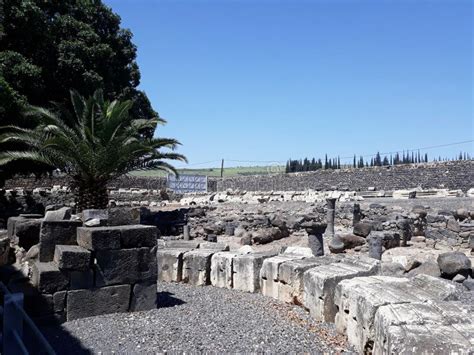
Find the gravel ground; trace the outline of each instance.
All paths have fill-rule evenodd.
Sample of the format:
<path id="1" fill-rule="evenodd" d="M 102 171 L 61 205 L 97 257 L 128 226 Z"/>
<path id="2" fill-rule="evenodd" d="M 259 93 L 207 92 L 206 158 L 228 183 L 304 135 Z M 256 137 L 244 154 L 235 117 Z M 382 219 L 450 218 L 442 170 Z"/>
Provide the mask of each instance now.
<path id="1" fill-rule="evenodd" d="M 94 353 L 138 353 L 177 352 L 220 352 L 296 353 L 309 352 L 314 353 L 347 351 L 345 339 L 334 331 L 334 325 L 315 322 L 302 307 L 284 304 L 258 294 L 252 294 L 212 287 L 196 287 L 183 284 L 159 284 L 159 309 L 145 312 L 106 315 L 68 322 L 60 326 L 43 328 L 43 332 L 54 348 L 61 354 Z"/>

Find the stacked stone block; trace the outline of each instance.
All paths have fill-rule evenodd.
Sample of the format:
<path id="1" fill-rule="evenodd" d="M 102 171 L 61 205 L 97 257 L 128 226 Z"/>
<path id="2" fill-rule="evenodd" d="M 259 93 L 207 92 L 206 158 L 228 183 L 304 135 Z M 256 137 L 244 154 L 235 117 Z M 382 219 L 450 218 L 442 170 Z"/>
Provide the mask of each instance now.
<path id="1" fill-rule="evenodd" d="M 40 298 L 51 304 L 49 316 L 62 320 L 70 320 L 109 313 L 143 310 L 156 307 L 156 292 L 157 266 L 156 255 L 157 231 L 156 227 L 139 225 L 106 227 L 77 227 L 79 223 L 72 221 L 43 221 L 41 228 L 39 261 L 35 262 L 32 268 L 31 284 L 41 293 Z"/>

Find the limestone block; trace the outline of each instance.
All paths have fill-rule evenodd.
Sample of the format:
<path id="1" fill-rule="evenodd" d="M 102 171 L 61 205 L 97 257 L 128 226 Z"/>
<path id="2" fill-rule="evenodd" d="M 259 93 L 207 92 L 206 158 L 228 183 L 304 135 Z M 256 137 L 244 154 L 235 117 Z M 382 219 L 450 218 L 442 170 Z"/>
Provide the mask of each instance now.
<path id="1" fill-rule="evenodd" d="M 373 346 L 373 354 L 403 353 L 450 353 L 454 351 L 458 353 L 468 353 L 474 351 L 474 322 L 471 315 L 474 310 L 474 305 L 463 304 L 459 302 L 449 302 L 436 301 L 427 303 L 408 303 L 384 305 L 377 310 L 374 321 L 375 335 Z"/>
<path id="2" fill-rule="evenodd" d="M 229 249 L 229 248 L 228 244 L 223 243 L 207 242 L 204 242 L 199 244 L 199 249 L 211 250 L 218 251 L 228 251 Z"/>
<path id="3" fill-rule="evenodd" d="M 124 248 L 150 247 L 154 247 L 157 243 L 158 233 L 158 228 L 154 226 L 140 225 L 131 225 L 129 226 L 121 226 L 119 227 L 121 234 L 121 247 Z"/>
<path id="4" fill-rule="evenodd" d="M 86 227 L 81 227 L 77 229 L 77 244 L 82 247 L 89 250 L 100 251 L 104 250 L 119 249 L 121 245 L 121 232 L 119 227 L 94 227 L 90 228 Z"/>
<path id="5" fill-rule="evenodd" d="M 59 269 L 74 270 L 87 270 L 90 266 L 91 256 L 91 252 L 79 246 L 71 245 L 56 245 L 55 250 L 54 258 L 54 262 L 58 265 Z"/>
<path id="6" fill-rule="evenodd" d="M 188 252 L 184 254 L 183 263 L 183 282 L 198 286 L 210 284 L 210 276 L 211 258 L 215 251 L 209 250 L 201 250 L 197 249 Z"/>
<path id="7" fill-rule="evenodd" d="M 262 252 L 260 253 L 253 253 L 236 256 L 233 261 L 233 289 L 254 293 L 260 289 L 260 271 L 265 259 L 275 256 L 275 253 Z"/>
<path id="8" fill-rule="evenodd" d="M 163 282 L 181 282 L 182 278 L 183 262 L 183 256 L 185 252 L 190 251 L 186 249 L 158 249 L 157 253 L 158 273 L 158 281 Z"/>
<path id="9" fill-rule="evenodd" d="M 285 248 L 282 253 L 284 255 L 288 255 L 288 254 L 292 255 L 296 255 L 306 257 L 312 257 L 314 256 L 312 250 L 308 247 L 289 246 Z"/>
<path id="10" fill-rule="evenodd" d="M 343 280 L 350 279 L 357 277 L 379 274 L 380 268 L 380 262 L 374 259 L 366 257 L 343 256 L 342 258 L 333 263 L 319 266 L 306 271 L 303 276 L 304 291 L 303 294 L 303 304 L 317 321 L 334 322 L 337 309 L 334 303 L 334 295 L 336 291 L 336 286 Z"/>
<path id="11" fill-rule="evenodd" d="M 53 260 L 56 245 L 76 245 L 76 230 L 83 224 L 79 221 L 66 220 L 64 221 L 43 221 L 40 228 L 39 249 L 39 260 L 42 262 L 48 262 Z"/>
<path id="12" fill-rule="evenodd" d="M 411 303 L 424 302 L 432 300 L 445 300 L 456 299 L 460 291 L 451 282 L 426 275 L 419 275 L 411 279 L 380 276 L 372 277 L 364 277 L 343 281 L 338 285 L 334 301 L 339 310 L 336 317 L 336 328 L 340 333 L 345 332 L 351 345 L 361 352 L 368 347 L 372 346 L 375 337 L 374 318 L 379 306 L 403 303 Z"/>
<path id="13" fill-rule="evenodd" d="M 69 283 L 69 281 L 65 273 L 60 270 L 55 263 L 51 262 L 35 262 L 32 267 L 32 271 L 31 281 L 34 286 L 38 288 L 41 292 L 46 293 L 52 293 L 66 289 Z"/>
<path id="14" fill-rule="evenodd" d="M 233 287 L 233 261 L 235 257 L 239 255 L 239 253 L 233 252 L 227 252 L 218 252 L 213 255 L 211 259 L 211 284 L 216 287 L 232 289 Z"/>
<path id="15" fill-rule="evenodd" d="M 187 250 L 197 249 L 201 243 L 202 242 L 194 241 L 174 240 L 170 240 L 168 241 L 164 241 L 164 248 L 179 249 L 189 249 Z"/>
<path id="16" fill-rule="evenodd" d="M 157 308 L 157 286 L 156 282 L 144 282 L 142 283 L 138 283 L 133 286 L 131 297 L 130 310 L 132 312 L 141 311 L 145 311 Z"/>
<path id="17" fill-rule="evenodd" d="M 329 264 L 340 257 L 332 255 L 330 256 L 314 257 L 287 261 L 282 263 L 279 268 L 278 299 L 284 302 L 291 303 L 299 305 L 303 304 L 303 276 L 306 271 L 317 266 Z"/>
<path id="18" fill-rule="evenodd" d="M 264 260 L 260 272 L 260 285 L 261 293 L 266 296 L 278 299 L 279 283 L 280 283 L 279 272 L 279 268 L 281 264 L 287 261 L 295 260 L 304 258 L 304 256 L 293 254 L 282 254 Z"/>
<path id="19" fill-rule="evenodd" d="M 131 285 L 118 285 L 94 289 L 87 289 L 68 291 L 67 298 L 67 320 L 69 321 L 82 318 L 112 313 L 126 312 L 128 310 L 129 306 L 131 291 Z"/>

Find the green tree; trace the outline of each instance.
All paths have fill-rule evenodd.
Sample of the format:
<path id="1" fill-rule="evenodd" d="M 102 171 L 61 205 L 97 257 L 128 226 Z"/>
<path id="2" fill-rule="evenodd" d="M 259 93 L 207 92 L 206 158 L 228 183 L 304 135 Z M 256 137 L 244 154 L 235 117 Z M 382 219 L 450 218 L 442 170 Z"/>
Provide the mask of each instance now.
<path id="1" fill-rule="evenodd" d="M 137 119 L 149 119 L 155 123 L 158 115 L 153 109 L 145 93 L 137 89 L 140 81 L 140 74 L 136 61 L 136 48 L 132 41 L 132 32 L 120 27 L 120 17 L 99 0 L 1 0 L 0 5 L 1 26 L 0 34 L 0 125 L 21 122 L 21 109 L 27 104 L 51 108 L 52 101 L 70 106 L 69 93 L 71 88 L 76 90 L 83 96 L 91 96 L 97 88 L 102 90 L 106 99 L 131 100 L 130 115 Z M 148 125 L 145 132 L 151 138 L 156 126 Z M 23 121 L 23 127 L 31 128 L 31 122 Z"/>
<path id="2" fill-rule="evenodd" d="M 108 201 L 107 184 L 112 180 L 130 171 L 140 169 L 160 169 L 175 173 L 175 168 L 164 159 L 187 161 L 184 156 L 171 151 L 163 152 L 163 148 L 175 149 L 179 144 L 178 140 L 165 138 L 153 138 L 143 135 L 143 131 L 159 123 L 158 118 L 148 120 L 134 117 L 131 113 L 132 101 L 109 101 L 104 99 L 102 91 L 98 90 L 87 100 L 75 92 L 71 92 L 72 112 L 61 106 L 55 111 L 33 106 L 27 114 L 36 120 L 34 129 L 22 128 L 13 125 L 1 127 L 4 132 L 0 135 L 0 143 L 20 142 L 28 146 L 26 150 L 9 150 L 0 153 L 0 166 L 6 166 L 17 161 L 35 162 L 59 169 L 67 174 L 72 180 L 71 186 L 76 196 L 76 206 L 79 212 L 87 208 L 106 208 Z"/>

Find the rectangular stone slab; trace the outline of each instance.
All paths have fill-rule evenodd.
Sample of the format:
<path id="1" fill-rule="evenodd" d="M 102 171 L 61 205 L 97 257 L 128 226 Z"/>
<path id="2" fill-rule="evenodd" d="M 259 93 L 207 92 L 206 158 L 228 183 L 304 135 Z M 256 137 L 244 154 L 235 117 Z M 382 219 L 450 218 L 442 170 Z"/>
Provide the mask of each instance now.
<path id="1" fill-rule="evenodd" d="M 380 268 L 380 264 L 377 260 L 366 257 L 361 257 L 345 256 L 333 263 L 315 267 L 305 272 L 303 276 L 303 282 L 304 286 L 303 299 L 304 306 L 308 309 L 313 317 L 318 321 L 333 322 L 338 309 L 334 303 L 334 296 L 337 284 L 343 280 L 350 279 L 363 276 L 374 275 L 378 273 Z"/>
<path id="2" fill-rule="evenodd" d="M 211 261 L 211 275 L 210 277 L 212 286 L 231 289 L 233 288 L 233 260 L 240 253 L 232 252 L 217 252 L 212 256 Z"/>
<path id="3" fill-rule="evenodd" d="M 53 261 L 55 249 L 55 245 L 77 245 L 76 231 L 83 223 L 79 221 L 43 221 L 40 228 L 39 249 L 39 260 L 42 262 L 46 262 Z"/>
<path id="4" fill-rule="evenodd" d="M 183 256 L 185 252 L 190 251 L 186 249 L 158 249 L 157 253 L 158 275 L 158 281 L 163 282 L 181 282 L 182 278 L 183 262 Z"/>
<path id="5" fill-rule="evenodd" d="M 278 255 L 264 260 L 262 267 L 260 271 L 260 285 L 261 293 L 265 296 L 271 297 L 278 300 L 279 282 L 280 282 L 279 275 L 279 268 L 282 263 L 293 260 L 303 259 L 305 256 L 299 255 L 286 254 L 288 255 Z"/>
<path id="6" fill-rule="evenodd" d="M 124 248 L 151 247 L 155 247 L 157 244 L 158 231 L 157 227 L 153 226 L 141 225 L 132 225 L 128 226 L 120 226 L 121 238 L 121 247 Z"/>
<path id="7" fill-rule="evenodd" d="M 38 288 L 38 290 L 44 293 L 52 293 L 66 289 L 69 284 L 69 280 L 66 273 L 62 272 L 55 263 L 51 262 L 35 262 L 32 267 L 32 276 L 31 281 L 34 286 Z"/>
<path id="8" fill-rule="evenodd" d="M 121 245 L 121 233 L 120 228 L 116 227 L 82 227 L 77 229 L 77 244 L 82 247 L 86 249 L 96 251 L 103 250 L 107 250 L 120 249 Z"/>
<path id="9" fill-rule="evenodd" d="M 237 290 L 254 293 L 260 289 L 260 270 L 265 259 L 275 256 L 276 253 L 267 253 L 263 252 L 261 253 L 254 253 L 236 256 L 233 261 L 233 288 Z"/>
<path id="10" fill-rule="evenodd" d="M 334 300 L 339 310 L 336 320 L 336 327 L 339 332 L 345 332 L 348 337 L 348 341 L 360 352 L 367 348 L 371 348 L 375 337 L 374 318 L 379 307 L 390 304 L 411 303 L 446 300 L 456 298 L 459 293 L 458 288 L 449 281 L 426 275 L 419 275 L 412 279 L 388 277 L 369 277 L 343 281 L 339 285 Z"/>
<path id="11" fill-rule="evenodd" d="M 382 306 L 377 310 L 374 321 L 375 337 L 373 350 L 374 354 L 403 353 L 413 349 L 418 353 L 424 353 L 458 351 L 458 353 L 468 353 L 474 349 L 474 336 L 473 327 L 474 321 L 472 317 L 474 310 L 474 304 L 464 304 L 452 301 L 447 302 L 437 301 L 426 303 L 415 303 L 393 304 Z M 442 336 L 438 339 L 440 332 L 439 325 L 443 325 Z M 408 339 L 406 331 L 411 331 Z M 410 335 L 417 335 L 416 337 Z"/>
<path id="12" fill-rule="evenodd" d="M 116 313 L 127 312 L 129 307 L 131 292 L 131 285 L 118 285 L 94 289 L 88 289 L 68 291 L 67 298 L 67 320 L 69 321 L 77 319 L 112 313 Z"/>
<path id="13" fill-rule="evenodd" d="M 189 249 L 187 250 L 197 249 L 200 245 L 201 242 L 195 241 L 174 240 L 170 240 L 168 241 L 164 241 L 164 248 L 179 249 Z"/>
<path id="14" fill-rule="evenodd" d="M 84 271 L 89 269 L 91 260 L 91 252 L 79 246 L 75 245 L 56 245 L 55 250 L 54 258 L 54 262 L 58 265 L 59 269 Z"/>
<path id="15" fill-rule="evenodd" d="M 197 249 L 188 252 L 184 254 L 183 263 L 183 282 L 198 286 L 209 285 L 210 283 L 210 276 L 211 258 L 215 251 L 205 250 L 201 250 Z"/>

